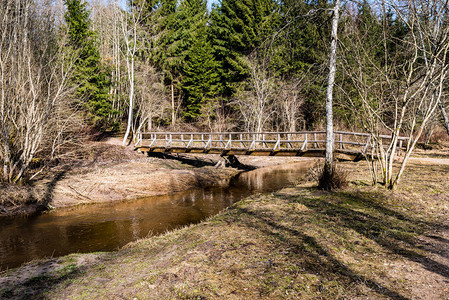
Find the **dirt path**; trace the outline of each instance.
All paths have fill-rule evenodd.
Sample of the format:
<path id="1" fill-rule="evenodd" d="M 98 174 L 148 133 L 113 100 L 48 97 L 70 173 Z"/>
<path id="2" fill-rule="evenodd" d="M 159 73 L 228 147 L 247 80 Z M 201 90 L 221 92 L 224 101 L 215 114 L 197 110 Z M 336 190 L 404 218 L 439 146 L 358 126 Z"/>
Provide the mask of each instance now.
<path id="1" fill-rule="evenodd" d="M 417 163 L 423 163 L 441 165 L 449 165 L 449 158 L 442 158 L 424 157 L 411 157 L 410 156 L 409 161 Z"/>

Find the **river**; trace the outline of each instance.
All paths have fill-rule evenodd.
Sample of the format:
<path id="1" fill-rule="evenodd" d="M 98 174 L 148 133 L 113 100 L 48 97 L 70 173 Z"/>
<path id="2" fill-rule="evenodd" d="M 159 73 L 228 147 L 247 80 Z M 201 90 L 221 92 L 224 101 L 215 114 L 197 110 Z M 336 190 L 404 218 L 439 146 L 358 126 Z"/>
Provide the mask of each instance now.
<path id="1" fill-rule="evenodd" d="M 186 225 L 199 222 L 210 216 L 214 215 L 236 202 L 253 194 L 272 192 L 291 185 L 300 177 L 304 177 L 311 165 L 311 161 L 268 167 L 242 173 L 231 180 L 228 186 L 222 187 L 213 187 L 190 190 L 183 192 L 134 200 L 89 205 L 72 208 L 61 209 L 39 215 L 27 217 L 4 218 L 0 220 L 0 270 L 17 267 L 25 262 L 46 257 L 54 257 L 74 253 L 81 253 L 103 251 L 113 251 L 126 244 L 137 239 L 159 234 Z"/>

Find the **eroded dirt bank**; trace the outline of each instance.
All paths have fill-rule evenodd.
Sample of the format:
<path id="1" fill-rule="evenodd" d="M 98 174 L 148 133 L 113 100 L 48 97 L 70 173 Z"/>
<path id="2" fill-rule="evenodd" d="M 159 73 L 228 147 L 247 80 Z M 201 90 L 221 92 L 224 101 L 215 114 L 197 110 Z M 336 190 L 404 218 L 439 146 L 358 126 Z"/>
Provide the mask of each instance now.
<path id="1" fill-rule="evenodd" d="M 0 297 L 15 299 L 35 298 L 56 299 L 281 299 L 448 299 L 449 257 L 447 249 L 449 241 L 449 183 L 447 179 L 448 165 L 437 165 L 412 163 L 400 189 L 394 192 L 371 186 L 365 162 L 342 164 L 349 171 L 351 184 L 348 189 L 333 193 L 319 192 L 311 182 L 300 182 L 297 186 L 269 194 L 252 196 L 207 221 L 165 234 L 131 243 L 119 251 L 108 253 L 76 254 L 27 264 L 18 269 L 4 272 L 0 276 Z"/>
<path id="2" fill-rule="evenodd" d="M 118 145 L 115 139 L 109 141 L 91 144 L 80 159 L 73 159 L 63 162 L 49 170 L 46 175 L 27 186 L 4 185 L 1 189 L 3 193 L 0 197 L 0 216 L 10 216 L 22 214 L 30 214 L 50 208 L 60 208 L 83 204 L 87 204 L 134 199 L 142 197 L 167 194 L 194 188 L 210 186 L 226 185 L 231 178 L 243 170 L 227 167 L 214 168 L 220 157 L 217 155 L 169 155 L 162 157 L 151 157 L 138 153 L 131 148 Z M 240 159 L 244 167 L 255 168 L 292 162 L 302 160 L 298 158 L 284 158 L 246 157 Z"/>

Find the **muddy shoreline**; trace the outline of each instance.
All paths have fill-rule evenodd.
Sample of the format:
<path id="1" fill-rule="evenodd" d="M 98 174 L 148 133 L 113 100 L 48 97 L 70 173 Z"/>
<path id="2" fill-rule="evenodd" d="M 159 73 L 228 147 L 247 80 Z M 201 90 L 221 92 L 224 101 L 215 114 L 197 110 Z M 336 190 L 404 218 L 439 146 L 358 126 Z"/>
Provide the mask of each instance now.
<path id="1" fill-rule="evenodd" d="M 306 160 L 304 158 L 290 157 L 278 157 L 267 159 L 263 157 L 238 157 L 243 167 L 239 169 L 230 167 L 215 167 L 220 158 L 218 155 L 167 155 L 163 157 L 151 157 L 135 152 L 131 148 L 114 145 L 107 145 L 103 144 L 94 145 L 97 152 L 92 158 L 79 162 L 69 162 L 55 168 L 46 176 L 27 186 L 2 185 L 0 189 L 3 196 L 0 201 L 0 217 L 13 217 L 23 215 L 32 215 L 55 209 L 71 207 L 81 205 L 138 199 L 143 197 L 170 194 L 194 188 L 226 185 L 233 177 L 247 169 L 252 169 L 274 165 L 285 164 Z"/>

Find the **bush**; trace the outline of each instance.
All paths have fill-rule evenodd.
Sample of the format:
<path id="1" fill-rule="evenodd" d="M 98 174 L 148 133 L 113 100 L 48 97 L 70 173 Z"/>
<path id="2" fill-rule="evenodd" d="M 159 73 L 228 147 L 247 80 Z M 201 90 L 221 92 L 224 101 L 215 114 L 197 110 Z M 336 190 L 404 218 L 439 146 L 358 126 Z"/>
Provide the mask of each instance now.
<path id="1" fill-rule="evenodd" d="M 323 190 L 330 191 L 337 189 L 344 188 L 348 186 L 348 173 L 340 168 L 338 168 L 335 162 L 331 168 L 328 164 L 325 164 L 320 173 L 318 180 L 318 187 Z"/>

